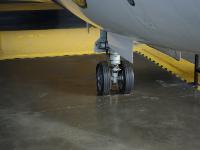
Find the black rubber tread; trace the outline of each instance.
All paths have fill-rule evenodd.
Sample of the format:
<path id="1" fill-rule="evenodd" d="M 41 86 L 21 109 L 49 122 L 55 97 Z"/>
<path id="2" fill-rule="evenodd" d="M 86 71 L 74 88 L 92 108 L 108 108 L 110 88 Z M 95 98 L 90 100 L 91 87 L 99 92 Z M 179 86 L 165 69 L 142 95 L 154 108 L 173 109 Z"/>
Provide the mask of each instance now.
<path id="1" fill-rule="evenodd" d="M 119 89 L 120 91 L 120 93 L 125 94 L 129 94 L 133 91 L 134 87 L 134 74 L 132 64 L 128 63 L 130 62 L 123 61 L 120 66 L 120 67 L 122 70 L 121 72 L 123 73 L 120 75 L 123 75 L 123 87 Z"/>
<path id="2" fill-rule="evenodd" d="M 97 93 L 99 96 L 108 95 L 110 94 L 111 86 L 111 73 L 110 68 L 107 62 L 105 61 L 103 62 L 101 62 L 97 65 L 96 70 L 96 77 L 97 79 L 97 75 L 98 69 L 101 69 L 102 76 L 103 78 L 103 82 L 101 87 L 102 87 L 100 90 L 98 87 L 98 83 L 95 84 L 97 84 Z M 98 80 L 96 81 L 98 82 Z"/>

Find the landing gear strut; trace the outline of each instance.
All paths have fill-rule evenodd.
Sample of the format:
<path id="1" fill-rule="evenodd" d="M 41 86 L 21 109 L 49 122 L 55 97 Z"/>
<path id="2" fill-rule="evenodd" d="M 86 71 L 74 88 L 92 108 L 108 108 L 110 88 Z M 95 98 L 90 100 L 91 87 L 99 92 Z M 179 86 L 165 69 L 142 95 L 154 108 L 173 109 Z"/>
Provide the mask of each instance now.
<path id="1" fill-rule="evenodd" d="M 134 83 L 134 74 L 132 65 L 128 62 L 124 60 L 121 60 L 121 59 L 120 55 L 116 52 L 112 50 L 107 47 L 104 47 L 108 56 L 108 61 L 104 61 L 99 63 L 96 68 L 96 76 L 97 94 L 100 95 L 108 95 L 111 93 L 112 87 L 113 86 L 117 86 L 121 94 L 129 94 L 133 91 Z M 102 45 L 107 46 L 108 44 L 107 45 L 107 40 L 104 40 L 100 39 L 99 41 L 102 43 L 98 44 L 100 43 L 95 44 L 101 46 L 101 50 L 103 49 L 102 46 Z M 101 41 L 105 41 L 106 43 L 102 44 L 104 43 Z M 105 37 L 106 37 L 105 33 L 104 36 Z M 103 35 L 102 33 L 101 36 Z"/>

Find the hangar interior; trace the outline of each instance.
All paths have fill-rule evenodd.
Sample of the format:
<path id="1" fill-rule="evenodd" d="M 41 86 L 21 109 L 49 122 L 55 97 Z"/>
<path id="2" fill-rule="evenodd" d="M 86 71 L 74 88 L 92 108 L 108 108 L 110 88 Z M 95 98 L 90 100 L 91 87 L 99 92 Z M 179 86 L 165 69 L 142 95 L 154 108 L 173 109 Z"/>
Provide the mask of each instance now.
<path id="1" fill-rule="evenodd" d="M 67 10 L 60 7 L 52 2 L 39 3 L 17 2 L 0 2 L 0 91 L 0 149 L 5 150 L 65 150 L 130 150 L 134 149 L 139 150 L 199 150 L 200 146 L 199 139 L 200 141 L 200 104 L 199 81 L 200 77 L 198 73 L 196 78 L 197 82 L 195 86 L 193 85 L 195 68 L 194 55 L 189 55 L 186 53 L 182 53 L 182 59 L 179 61 L 165 54 L 143 44 L 138 44 L 134 51 L 134 59 L 135 83 L 134 91 L 130 94 L 124 95 L 118 94 L 114 89 L 109 96 L 98 96 L 96 92 L 96 80 L 95 69 L 98 62 L 105 59 L 105 54 L 96 54 L 93 50 L 93 46 L 99 35 L 99 30 L 92 26 L 88 28 L 87 24 L 75 16 Z"/>

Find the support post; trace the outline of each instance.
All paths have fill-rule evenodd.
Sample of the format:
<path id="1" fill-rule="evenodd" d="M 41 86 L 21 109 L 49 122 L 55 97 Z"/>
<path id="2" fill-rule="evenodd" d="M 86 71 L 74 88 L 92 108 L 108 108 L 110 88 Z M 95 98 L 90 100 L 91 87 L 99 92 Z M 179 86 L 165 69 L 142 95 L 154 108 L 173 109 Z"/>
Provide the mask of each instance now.
<path id="1" fill-rule="evenodd" d="M 195 54 L 195 62 L 194 75 L 194 84 L 196 87 L 199 86 L 199 77 L 198 76 L 200 72 L 199 59 L 199 55 L 197 54 Z"/>

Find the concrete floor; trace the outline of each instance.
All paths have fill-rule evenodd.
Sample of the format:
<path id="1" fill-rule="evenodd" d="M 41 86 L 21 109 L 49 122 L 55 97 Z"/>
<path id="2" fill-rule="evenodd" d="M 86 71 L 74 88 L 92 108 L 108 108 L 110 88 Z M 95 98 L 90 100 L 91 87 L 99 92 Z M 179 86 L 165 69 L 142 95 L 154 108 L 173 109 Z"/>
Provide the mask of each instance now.
<path id="1" fill-rule="evenodd" d="M 0 76 L 0 144 L 0 150 L 103 150 L 200 150 L 200 94 L 188 85 L 156 66 L 139 55 L 135 55 L 135 74 L 136 78 L 135 85 L 135 91 L 130 95 L 115 95 L 104 97 L 97 97 L 95 83 L 95 67 L 98 61 L 105 58 L 101 55 L 83 55 L 85 56 L 63 57 L 34 59 L 3 61 L 0 62 L 1 71 Z"/>

